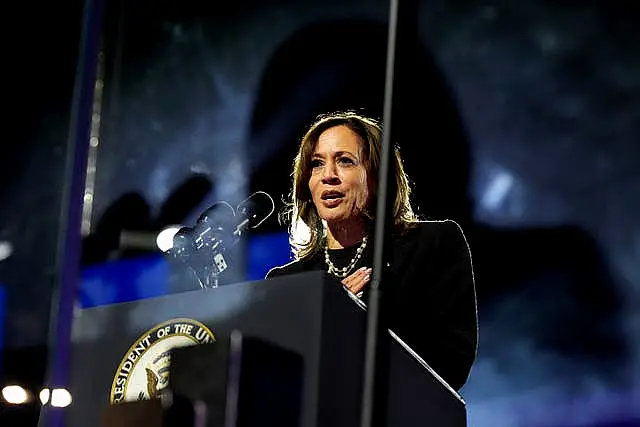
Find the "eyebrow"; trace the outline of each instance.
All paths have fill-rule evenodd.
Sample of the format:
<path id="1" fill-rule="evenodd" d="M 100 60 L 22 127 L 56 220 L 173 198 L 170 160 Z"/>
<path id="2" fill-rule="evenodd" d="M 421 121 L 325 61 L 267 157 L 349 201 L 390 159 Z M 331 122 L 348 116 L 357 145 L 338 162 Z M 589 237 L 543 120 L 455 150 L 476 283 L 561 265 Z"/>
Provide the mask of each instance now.
<path id="1" fill-rule="evenodd" d="M 336 156 L 341 156 L 346 154 L 356 157 L 355 154 L 352 153 L 348 151 L 337 151 L 333 153 Z M 313 152 L 312 158 L 317 158 L 324 157 L 324 155 L 320 153 L 315 152 L 314 154 Z"/>

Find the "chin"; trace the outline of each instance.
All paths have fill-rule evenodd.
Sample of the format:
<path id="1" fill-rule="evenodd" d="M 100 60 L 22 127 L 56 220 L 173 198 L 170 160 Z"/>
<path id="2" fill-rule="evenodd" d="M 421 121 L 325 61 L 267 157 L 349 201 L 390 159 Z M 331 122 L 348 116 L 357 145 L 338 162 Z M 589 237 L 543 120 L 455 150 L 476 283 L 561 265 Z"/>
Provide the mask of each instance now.
<path id="1" fill-rule="evenodd" d="M 336 222 L 340 222 L 344 221 L 348 219 L 348 215 L 347 215 L 343 212 L 328 212 L 325 210 L 319 213 L 320 217 L 325 221 L 328 223 Z"/>

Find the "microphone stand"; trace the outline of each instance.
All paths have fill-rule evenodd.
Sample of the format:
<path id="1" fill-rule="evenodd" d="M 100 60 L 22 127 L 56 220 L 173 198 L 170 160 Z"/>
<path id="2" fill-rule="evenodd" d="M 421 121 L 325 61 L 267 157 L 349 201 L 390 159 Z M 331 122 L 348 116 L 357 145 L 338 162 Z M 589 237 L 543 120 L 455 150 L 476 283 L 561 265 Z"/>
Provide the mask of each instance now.
<path id="1" fill-rule="evenodd" d="M 388 199 L 387 192 L 393 148 L 391 142 L 391 128 L 396 42 L 398 18 L 399 0 L 391 0 L 388 33 L 383 118 L 383 134 L 377 196 L 374 236 L 374 250 L 373 273 L 368 302 L 363 385 L 360 422 L 362 427 L 385 426 L 387 418 L 387 399 L 386 395 L 389 371 L 388 364 L 389 337 L 384 307 L 383 292 L 389 281 L 389 268 L 385 263 L 391 253 L 388 249 L 391 241 L 385 233 L 391 233 L 394 218 L 387 216 L 394 201 Z"/>

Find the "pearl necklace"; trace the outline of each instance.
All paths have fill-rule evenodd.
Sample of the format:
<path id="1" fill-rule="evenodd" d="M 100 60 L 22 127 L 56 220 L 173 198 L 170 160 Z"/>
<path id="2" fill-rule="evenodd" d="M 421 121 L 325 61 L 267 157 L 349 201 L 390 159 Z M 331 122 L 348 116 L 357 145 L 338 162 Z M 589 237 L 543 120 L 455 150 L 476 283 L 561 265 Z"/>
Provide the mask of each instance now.
<path id="1" fill-rule="evenodd" d="M 327 264 L 329 273 L 341 278 L 347 277 L 347 276 L 355 266 L 361 257 L 363 252 L 366 247 L 367 243 L 367 236 L 365 236 L 357 250 L 355 256 L 351 260 L 346 267 L 342 268 L 338 268 L 334 265 L 330 259 L 327 245 L 325 248 L 325 263 Z"/>

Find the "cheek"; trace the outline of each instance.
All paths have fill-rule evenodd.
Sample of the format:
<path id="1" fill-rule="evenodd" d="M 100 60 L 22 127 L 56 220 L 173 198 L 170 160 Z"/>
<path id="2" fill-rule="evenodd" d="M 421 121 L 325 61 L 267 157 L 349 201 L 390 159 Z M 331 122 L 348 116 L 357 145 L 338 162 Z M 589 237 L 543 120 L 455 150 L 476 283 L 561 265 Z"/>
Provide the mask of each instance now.
<path id="1" fill-rule="evenodd" d="M 357 205 L 361 208 L 365 208 L 368 203 L 370 196 L 369 187 L 369 183 L 365 172 L 361 172 L 356 180 L 358 189 L 357 194 Z"/>
<path id="2" fill-rule="evenodd" d="M 311 176 L 308 183 L 308 188 L 312 198 L 315 198 L 316 194 L 315 194 L 318 183 L 318 180 Z"/>

